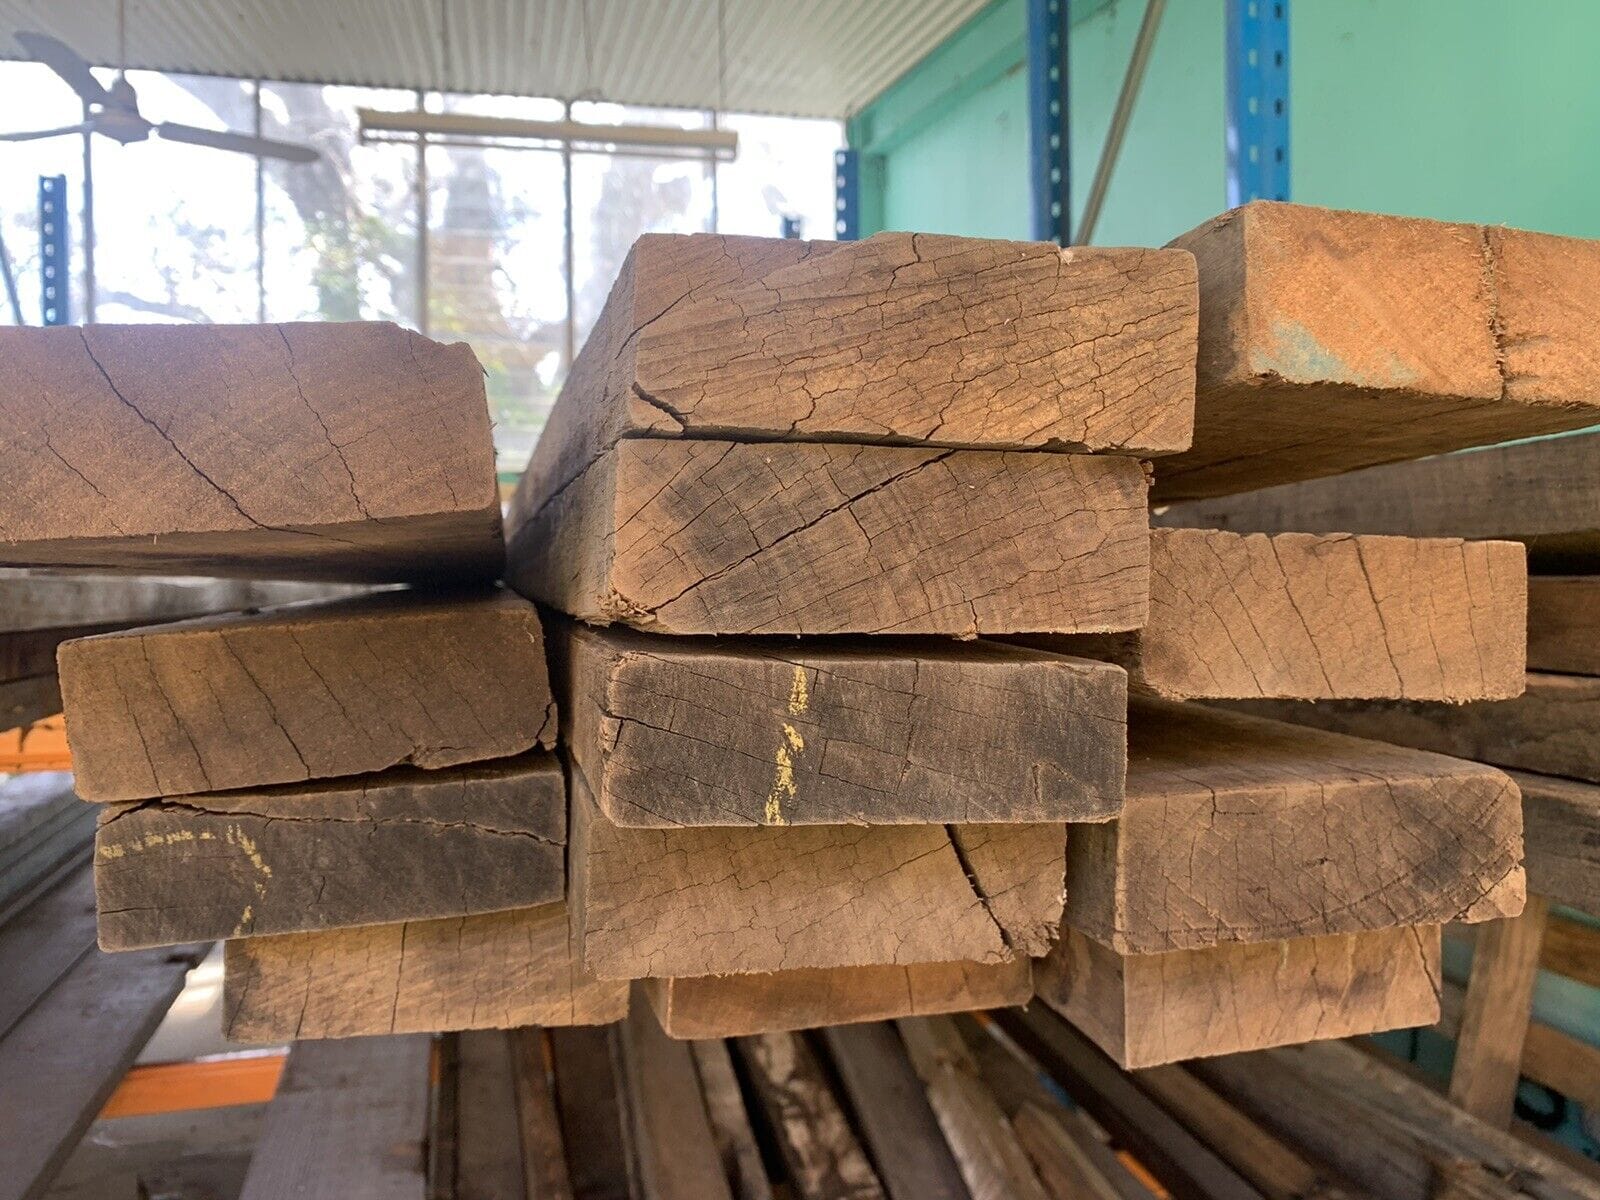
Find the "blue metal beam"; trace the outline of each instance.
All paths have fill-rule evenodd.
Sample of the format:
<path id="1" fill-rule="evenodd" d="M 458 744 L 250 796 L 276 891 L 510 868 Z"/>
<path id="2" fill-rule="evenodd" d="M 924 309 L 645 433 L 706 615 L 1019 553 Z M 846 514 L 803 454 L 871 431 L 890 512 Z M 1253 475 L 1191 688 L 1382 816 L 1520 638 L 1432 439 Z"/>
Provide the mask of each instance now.
<path id="1" fill-rule="evenodd" d="M 1226 72 L 1227 104 L 1227 198 L 1229 208 L 1256 199 L 1288 200 L 1290 196 L 1289 121 L 1289 0 L 1228 0 Z"/>
<path id="2" fill-rule="evenodd" d="M 47 325 L 65 325 L 69 323 L 68 283 L 69 277 L 67 183 L 65 175 L 40 176 L 38 193 L 39 215 L 41 301 L 42 324 Z"/>
<path id="3" fill-rule="evenodd" d="M 1028 0 L 1026 45 L 1029 127 L 1031 218 L 1033 239 L 1067 245 L 1071 242 L 1069 117 L 1068 112 L 1068 77 L 1069 0 Z"/>
<path id="4" fill-rule="evenodd" d="M 835 229 L 836 237 L 840 240 L 857 240 L 860 236 L 860 157 L 857 151 L 844 149 L 836 152 L 835 161 L 836 214 Z"/>

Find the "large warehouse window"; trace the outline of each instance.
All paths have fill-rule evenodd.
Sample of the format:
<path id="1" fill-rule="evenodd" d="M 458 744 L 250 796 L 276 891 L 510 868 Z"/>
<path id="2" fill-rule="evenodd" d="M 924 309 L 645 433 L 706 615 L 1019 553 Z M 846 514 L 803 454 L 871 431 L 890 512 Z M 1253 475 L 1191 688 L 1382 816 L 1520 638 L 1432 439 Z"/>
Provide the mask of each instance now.
<path id="1" fill-rule="evenodd" d="M 152 139 L 123 146 L 101 136 L 0 144 L 0 230 L 27 324 L 39 322 L 37 183 L 41 175 L 66 175 L 72 207 L 72 320 L 185 322 L 391 319 L 439 338 L 467 340 L 484 364 L 503 470 L 520 468 L 633 240 L 642 232 L 716 231 L 760 235 L 833 236 L 832 154 L 843 142 L 839 122 L 625 106 L 606 102 L 460 95 L 134 72 L 128 73 L 148 117 L 313 143 L 323 155 L 315 164 L 293 165 Z M 735 129 L 742 140 L 736 161 L 568 151 L 559 146 L 359 144 L 357 108 L 447 111 L 593 123 L 651 123 Z M 0 130 L 69 125 L 82 119 L 76 99 L 43 66 L 0 62 Z M 93 189 L 92 227 L 81 210 L 86 169 Z M 9 303 L 0 298 L 0 324 L 15 321 Z"/>

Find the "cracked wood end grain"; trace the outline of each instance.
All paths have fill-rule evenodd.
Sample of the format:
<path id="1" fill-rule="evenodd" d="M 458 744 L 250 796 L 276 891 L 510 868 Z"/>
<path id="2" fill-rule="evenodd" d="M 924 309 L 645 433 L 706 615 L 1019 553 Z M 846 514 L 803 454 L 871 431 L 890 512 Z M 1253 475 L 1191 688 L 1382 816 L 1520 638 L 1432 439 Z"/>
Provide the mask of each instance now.
<path id="1" fill-rule="evenodd" d="M 601 978 L 614 979 L 764 973 L 793 969 L 967 960 L 987 964 L 1042 954 L 1054 939 L 1062 908 L 1065 838 L 1061 824 L 954 826 L 928 825 L 743 828 L 632 829 L 615 826 L 601 814 L 580 771 L 569 779 L 572 798 L 569 898 L 575 907 L 586 966 Z"/>
<path id="2" fill-rule="evenodd" d="M 1144 476 L 1137 461 L 1120 457 L 817 444 L 632 439 L 623 440 L 521 525 L 513 522 L 507 581 L 518 591 L 593 624 L 623 623 L 664 633 L 925 633 L 968 637 L 992 633 L 1113 631 L 1137 627 L 1147 615 L 1148 547 Z"/>
<path id="3" fill-rule="evenodd" d="M 629 827 L 1088 821 L 1110 819 L 1121 809 L 1126 747 L 1126 675 L 1114 665 L 987 642 L 898 642 L 884 651 L 856 642 L 695 641 L 562 622 L 550 629 L 568 746 L 608 820 Z"/>
<path id="4" fill-rule="evenodd" d="M 1527 545 L 1530 570 L 1537 574 L 1590 574 L 1600 570 L 1600 434 L 1580 434 L 1519 443 L 1370 468 L 1340 476 L 1266 488 L 1246 494 L 1170 505 L 1152 513 L 1153 524 L 1260 532 L 1346 533 L 1512 540 Z"/>
<path id="5" fill-rule="evenodd" d="M 8 433 L 0 452 L 0 561 L 8 565 L 82 566 L 90 569 L 361 581 L 492 578 L 503 560 L 498 491 L 482 371 L 465 344 L 443 345 L 388 323 L 305 323 L 276 325 L 132 326 L 0 330 L 0 408 Z"/>
<path id="6" fill-rule="evenodd" d="M 1517 786 L 1504 773 L 1482 764 L 1193 705 L 1144 701 L 1130 709 L 1129 781 L 1124 813 L 1113 823 L 1073 827 L 1068 845 L 1068 925 L 1125 954 L 1143 954 L 1415 925 L 1495 920 L 1520 912 L 1526 893 L 1522 856 L 1522 806 Z"/>
<path id="7" fill-rule="evenodd" d="M 1134 1069 L 1188 1059 L 1427 1025 L 1439 1019 L 1441 978 L 1439 926 L 1408 927 L 1126 957 L 1071 929 L 1050 954 L 1035 966 L 1037 995 L 1125 1068 Z"/>
<path id="8" fill-rule="evenodd" d="M 596 980 L 579 962 L 577 938 L 564 903 L 456 918 L 372 925 L 337 930 L 240 938 L 226 942 L 223 1031 L 230 1040 L 256 1043 L 394 1033 L 539 1026 L 600 1025 L 621 1019 L 628 1010 L 628 984 Z"/>
<path id="9" fill-rule="evenodd" d="M 958 962 L 788 970 L 773 973 L 648 979 L 642 985 L 660 1024 L 671 1037 L 686 1039 L 722 1038 L 1026 1004 L 1033 994 L 1031 961 L 1020 958 L 1009 962 L 989 964 Z"/>
<path id="10" fill-rule="evenodd" d="M 558 902 L 565 896 L 566 789 L 560 766 L 551 754 L 538 754 L 431 772 L 402 767 L 360 778 L 113 805 L 103 811 L 96 837 L 95 872 L 100 946 L 107 950 L 475 914 Z"/>
<path id="11" fill-rule="evenodd" d="M 1593 425 L 1600 419 L 1600 296 L 1591 285 L 1600 263 L 1600 242 L 1496 228 L 1257 201 L 1222 215 L 1171 243 L 1196 254 L 1200 284 L 1200 324 L 1193 448 L 1159 464 L 1155 489 L 1159 501 L 1215 496 L 1348 471 L 1355 468 Z"/>
<path id="12" fill-rule="evenodd" d="M 66 642 L 58 657 L 79 792 L 95 801 L 146 799 L 367 773 L 402 764 L 434 768 L 511 755 L 555 743 L 556 717 L 546 672 L 541 629 L 534 606 L 506 592 L 458 598 L 397 593 L 214 617 Z"/>
<path id="13" fill-rule="evenodd" d="M 1152 529 L 1150 619 L 1137 633 L 1040 639 L 1038 645 L 1110 658 L 1129 669 L 1132 684 L 1169 699 L 1407 699 L 1456 703 L 1514 697 L 1523 691 L 1528 589 L 1523 547 L 1514 543 L 1336 534 L 1248 534 L 1196 529 Z"/>
<path id="14" fill-rule="evenodd" d="M 1194 261 L 1187 251 L 1074 247 L 886 232 L 858 242 L 813 242 L 718 235 L 645 235 L 635 243 L 555 405 L 511 508 L 520 515 L 566 484 L 621 437 L 715 437 L 744 441 L 809 440 L 1164 454 L 1188 447 L 1191 430 L 1198 309 Z"/>
<path id="15" fill-rule="evenodd" d="M 1269 701 L 1244 701 L 1229 706 L 1263 716 L 1521 770 L 1600 783 L 1600 678 L 1530 671 L 1523 694 L 1512 699 L 1448 706 L 1402 701 L 1346 701 L 1305 704 Z"/>

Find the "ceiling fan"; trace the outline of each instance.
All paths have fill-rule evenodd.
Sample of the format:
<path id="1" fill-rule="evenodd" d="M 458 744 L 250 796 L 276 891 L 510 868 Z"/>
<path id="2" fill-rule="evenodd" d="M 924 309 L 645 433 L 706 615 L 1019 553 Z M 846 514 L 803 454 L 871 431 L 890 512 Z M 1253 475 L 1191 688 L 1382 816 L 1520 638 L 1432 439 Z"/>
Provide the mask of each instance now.
<path id="1" fill-rule="evenodd" d="M 139 113 L 137 93 L 121 71 L 108 90 L 94 77 L 88 63 L 61 40 L 40 33 L 20 32 L 15 37 L 30 57 L 44 64 L 72 88 L 85 104 L 87 116 L 81 124 L 35 131 L 0 132 L 0 141 L 26 141 L 71 134 L 98 133 L 124 144 L 145 140 L 153 133 L 161 139 L 301 163 L 316 161 L 321 155 L 310 146 L 273 140 L 229 131 L 219 131 L 173 122 L 151 122 Z"/>

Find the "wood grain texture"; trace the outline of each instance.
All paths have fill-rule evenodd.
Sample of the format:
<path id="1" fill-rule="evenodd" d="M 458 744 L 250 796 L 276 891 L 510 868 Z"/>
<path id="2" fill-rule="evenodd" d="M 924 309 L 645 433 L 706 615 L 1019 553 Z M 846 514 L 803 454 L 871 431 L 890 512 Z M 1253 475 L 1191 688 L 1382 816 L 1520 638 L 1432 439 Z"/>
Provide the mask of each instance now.
<path id="1" fill-rule="evenodd" d="M 548 1031 L 556 1086 L 556 1100 L 574 1200 L 630 1200 L 626 1139 L 622 1124 L 624 1115 L 619 1093 L 619 1072 L 614 1051 L 619 1027 L 558 1027 Z"/>
<path id="2" fill-rule="evenodd" d="M 1532 1012 L 1533 992 L 1540 961 L 1540 951 L 1550 907 L 1547 898 L 1531 895 L 1523 912 L 1512 918 L 1486 924 L 1475 939 L 1471 972 L 1451 1070 L 1448 1094 L 1456 1105 L 1487 1123 L 1503 1129 L 1509 1127 L 1521 1073 L 1523 1046 Z"/>
<path id="3" fill-rule="evenodd" d="M 355 1039 L 296 1045 L 292 1049 L 243 1186 L 243 1200 L 278 1200 L 290 1196 L 335 1196 L 352 1200 L 423 1200 L 428 1190 L 423 1166 L 429 1082 L 429 1039 L 419 1036 Z"/>
<path id="4" fill-rule="evenodd" d="M 1487 227 L 1257 201 L 1222 215 L 1171 243 L 1197 255 L 1201 297 L 1194 447 L 1162 464 L 1155 488 L 1161 500 L 1221 495 L 1472 446 L 1585 427 L 1600 417 L 1600 358 L 1593 345 L 1600 309 L 1589 282 L 1600 256 L 1595 242 Z"/>
<path id="5" fill-rule="evenodd" d="M 690 1048 L 704 1097 L 708 1118 L 723 1166 L 736 1200 L 774 1200 L 773 1188 L 767 1174 L 740 1083 L 734 1068 L 729 1042 L 719 1039 L 692 1041 Z"/>
<path id="6" fill-rule="evenodd" d="M 1375 467 L 1330 478 L 1266 488 L 1241 495 L 1169 505 L 1152 513 L 1153 524 L 1253 532 L 1348 533 L 1514 540 L 1528 546 L 1530 569 L 1540 574 L 1600 572 L 1600 475 L 1594 465 L 1600 455 L 1600 434 L 1587 433 L 1519 443 Z"/>
<path id="7" fill-rule="evenodd" d="M 810 1047 L 793 1032 L 777 1032 L 739 1038 L 736 1045 L 772 1129 L 795 1195 L 802 1200 L 885 1200 L 887 1194 L 861 1146 Z"/>
<path id="8" fill-rule="evenodd" d="M 889 649 L 849 642 L 694 641 L 563 623 L 550 631 L 562 661 L 557 671 L 568 746 L 608 819 L 628 827 L 1082 821 L 1105 820 L 1120 811 L 1125 764 L 1126 677 L 1120 667 L 988 642 L 896 641 Z"/>
<path id="9" fill-rule="evenodd" d="M 513 1078 L 525 1200 L 574 1200 L 553 1089 L 552 1060 L 549 1031 L 524 1026 L 507 1034 Z"/>
<path id="10" fill-rule="evenodd" d="M 624 623 L 665 633 L 917 633 L 965 636 L 999 633 L 1115 631 L 1143 624 L 1149 586 L 1145 478 L 1137 460 L 1121 457 L 806 443 L 744 443 L 698 440 L 624 439 L 511 530 L 507 580 L 518 592 L 594 624 Z"/>
<path id="11" fill-rule="evenodd" d="M 1048 1194 L 1055 1200 L 1120 1200 L 1121 1194 L 1095 1167 L 1083 1148 L 1056 1114 L 1032 1103 L 1027 1103 L 1010 1118 L 1017 1140 L 1027 1154 Z"/>
<path id="12" fill-rule="evenodd" d="M 1005 963 L 983 964 L 961 962 L 790 970 L 764 974 L 746 974 L 645 980 L 642 986 L 664 1030 L 674 1038 L 698 1039 L 732 1037 L 1024 1004 L 1033 996 L 1030 962 L 1024 958 Z"/>
<path id="13" fill-rule="evenodd" d="M 556 724 L 537 612 L 509 592 L 456 598 L 400 593 L 215 617 L 67 642 L 58 654 L 79 795 L 97 801 L 166 797 L 365 773 L 404 763 L 433 769 L 553 746 Z"/>
<path id="14" fill-rule="evenodd" d="M 1527 771 L 1600 783 L 1600 678 L 1530 672 L 1524 693 L 1519 698 L 1448 706 L 1400 701 L 1357 701 L 1308 704 L 1266 701 L 1240 702 L 1239 709 L 1283 720 Z"/>
<path id="15" fill-rule="evenodd" d="M 1065 839 L 1062 825 L 1033 825 L 644 829 L 613 826 L 599 811 L 581 774 L 573 771 L 569 899 L 574 906 L 586 967 L 603 980 L 775 972 L 790 969 L 964 961 L 992 964 L 1043 953 L 1053 939 L 1061 911 Z"/>
<path id="16" fill-rule="evenodd" d="M 1037 995 L 1126 1069 L 1151 1066 L 1185 1059 L 1434 1023 L 1439 1013 L 1440 943 L 1438 926 L 1409 927 L 1126 957 L 1071 929 L 1035 970 Z"/>
<path id="17" fill-rule="evenodd" d="M 1523 797 L 1525 860 L 1528 890 L 1561 904 L 1600 916 L 1600 786 L 1513 770 L 1511 774 Z"/>
<path id="18" fill-rule="evenodd" d="M 9 431 L 0 461 L 8 486 L 0 504 L 0 561 L 7 565 L 74 566 L 98 570 L 348 580 L 493 578 L 502 559 L 499 505 L 483 375 L 467 345 L 445 346 L 388 323 L 308 323 L 273 325 L 106 326 L 0 330 L 0 412 Z"/>
<path id="19" fill-rule="evenodd" d="M 858 242 L 815 242 L 731 236 L 646 234 L 634 244 L 591 335 L 573 365 L 512 506 L 516 521 L 621 437 L 725 436 L 744 441 L 805 440 L 1167 453 L 1188 447 L 1192 420 L 1197 297 L 1193 259 L 1180 251 L 1086 248 L 887 232 Z"/>
<path id="20" fill-rule="evenodd" d="M 1528 1025 L 1523 1043 L 1520 1071 L 1529 1080 L 1551 1089 L 1588 1108 L 1600 1107 L 1600 1048 L 1535 1020 Z M 1441 1018 L 1435 1029 L 1441 1036 L 1453 1040 L 1458 1036 L 1465 1007 L 1465 988 L 1447 980 L 1441 994 Z"/>
<path id="21" fill-rule="evenodd" d="M 621 1018 L 627 1007 L 627 985 L 599 981 L 582 968 L 564 904 L 455 918 L 229 940 L 225 954 L 224 1034 L 233 1041 L 258 1042 L 465 1029 L 604 1024 Z"/>
<path id="22" fill-rule="evenodd" d="M 1067 636 L 1040 640 L 1058 650 L 1102 653 L 1129 669 L 1134 683 L 1166 698 L 1401 699 L 1459 702 L 1517 696 L 1523 688 L 1527 588 L 1524 551 L 1517 543 L 1312 534 L 1242 535 L 1224 531 L 1158 529 L 1152 531 L 1150 616 L 1145 628 L 1132 634 Z"/>
<path id="23" fill-rule="evenodd" d="M 1600 579 L 1580 576 L 1531 578 L 1528 583 L 1528 666 L 1530 670 L 1573 674 L 1600 675 Z"/>
<path id="24" fill-rule="evenodd" d="M 512 1065 L 508 1030 L 475 1030 L 462 1033 L 457 1037 L 456 1102 L 454 1200 L 526 1200 L 516 1083 Z"/>
<path id="25" fill-rule="evenodd" d="M 560 767 L 552 755 L 540 754 L 431 772 L 402 768 L 353 780 L 203 794 L 178 800 L 136 802 L 106 807 L 96 837 L 96 886 L 101 946 L 110 949 L 461 916 L 560 902 L 565 886 L 566 790 Z"/>
<path id="26" fill-rule="evenodd" d="M 1124 954 L 1146 954 L 1414 925 L 1493 920 L 1520 912 L 1526 892 L 1522 858 L 1522 805 L 1517 787 L 1504 773 L 1481 764 L 1193 705 L 1144 701 L 1130 709 L 1130 787 L 1122 816 L 1113 823 L 1072 827 L 1068 843 L 1067 924 Z"/>

